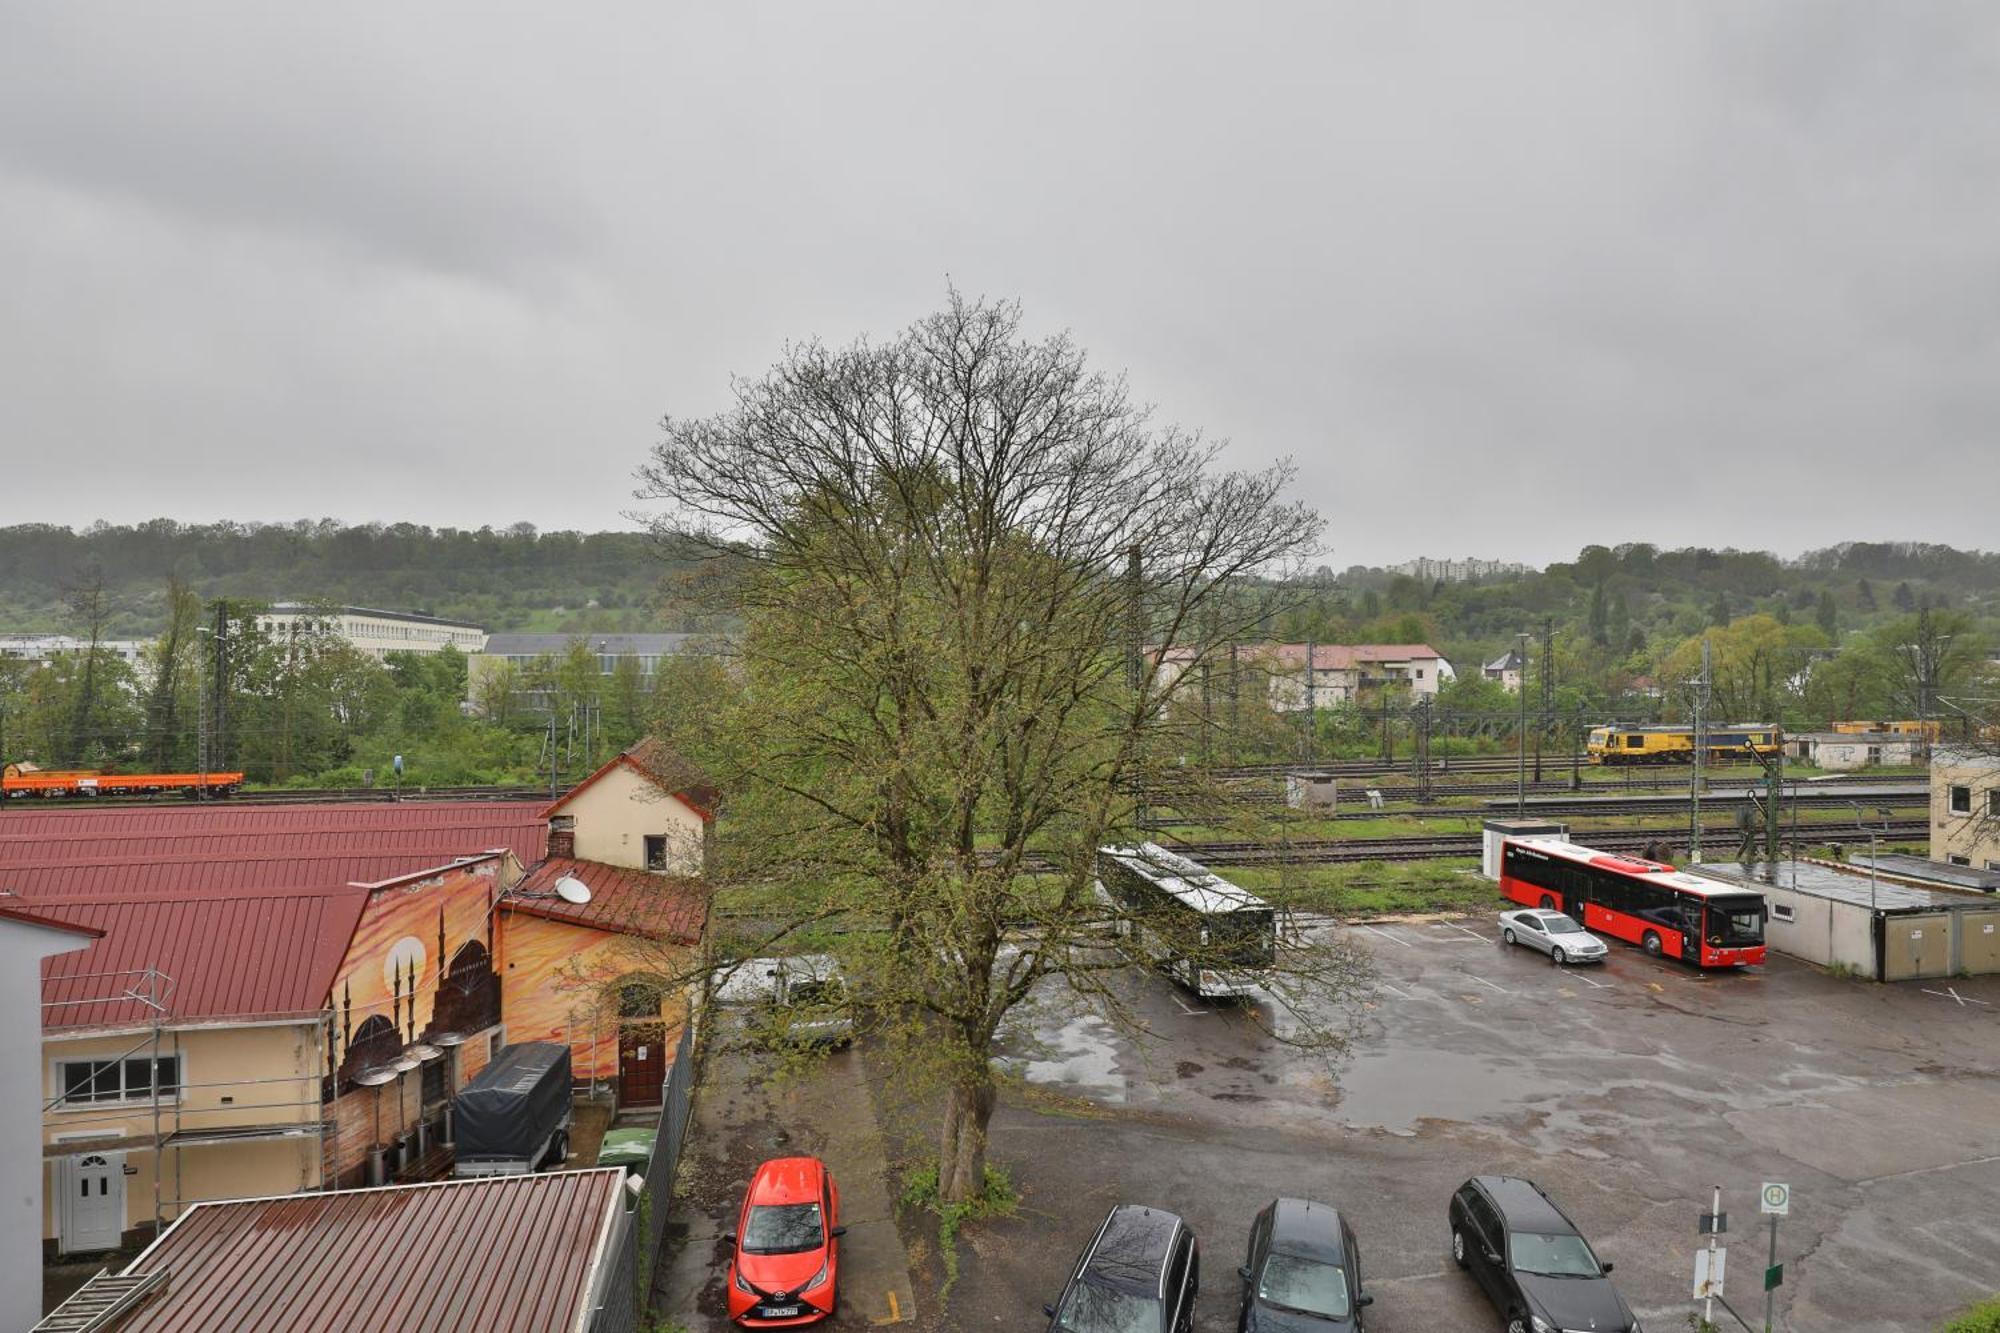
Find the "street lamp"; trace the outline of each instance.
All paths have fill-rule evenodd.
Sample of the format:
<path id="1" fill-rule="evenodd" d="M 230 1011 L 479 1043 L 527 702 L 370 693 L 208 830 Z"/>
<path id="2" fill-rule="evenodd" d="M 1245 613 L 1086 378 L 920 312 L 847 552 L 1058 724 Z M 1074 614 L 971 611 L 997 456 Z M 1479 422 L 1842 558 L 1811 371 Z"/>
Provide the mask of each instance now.
<path id="1" fill-rule="evenodd" d="M 1870 849 L 1870 900 L 1871 918 L 1876 910 L 1878 879 L 1877 855 L 1878 831 L 1864 822 L 1864 816 L 1859 803 L 1851 800 L 1847 802 L 1855 810 L 1857 819 L 1857 830 L 1868 834 Z"/>

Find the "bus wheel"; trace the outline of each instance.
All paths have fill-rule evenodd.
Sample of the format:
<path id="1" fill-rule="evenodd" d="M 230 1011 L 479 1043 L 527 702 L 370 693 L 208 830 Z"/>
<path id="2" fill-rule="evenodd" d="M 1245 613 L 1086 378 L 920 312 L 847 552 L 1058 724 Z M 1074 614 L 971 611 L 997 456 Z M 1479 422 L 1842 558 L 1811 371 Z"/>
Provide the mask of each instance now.
<path id="1" fill-rule="evenodd" d="M 1662 940 L 1658 933 L 1649 930 L 1643 935 L 1642 946 L 1647 954 L 1658 958 L 1662 953 Z"/>
<path id="2" fill-rule="evenodd" d="M 1542 911 L 1551 911 L 1557 909 L 1557 903 L 1553 896 L 1547 895 L 1543 895 L 1540 905 Z"/>

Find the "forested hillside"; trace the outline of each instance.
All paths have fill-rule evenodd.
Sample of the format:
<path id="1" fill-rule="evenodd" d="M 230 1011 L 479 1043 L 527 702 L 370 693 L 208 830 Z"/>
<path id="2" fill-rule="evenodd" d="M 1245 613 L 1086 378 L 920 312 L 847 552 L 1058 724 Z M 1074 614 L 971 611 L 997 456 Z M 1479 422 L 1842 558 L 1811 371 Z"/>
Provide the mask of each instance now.
<path id="1" fill-rule="evenodd" d="M 42 524 L 0 528 L 0 632 L 69 631 L 69 591 L 100 570 L 113 616 L 106 630 L 113 638 L 158 634 L 169 619 L 165 585 L 172 574 L 203 599 L 310 600 L 432 612 L 498 629 L 576 631 L 700 628 L 656 601 L 660 581 L 670 568 L 643 532 L 539 532 L 529 524 L 472 531 L 407 524 L 345 526 L 326 520 L 270 525 L 222 523 L 195 526 L 159 520 L 133 526 L 98 525 L 82 531 Z"/>

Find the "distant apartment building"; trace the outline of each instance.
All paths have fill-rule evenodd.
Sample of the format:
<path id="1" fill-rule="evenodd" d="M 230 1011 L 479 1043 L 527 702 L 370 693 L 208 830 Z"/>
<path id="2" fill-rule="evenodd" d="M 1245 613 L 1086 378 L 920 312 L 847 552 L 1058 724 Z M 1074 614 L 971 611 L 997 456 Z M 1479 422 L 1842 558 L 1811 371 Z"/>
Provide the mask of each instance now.
<path id="1" fill-rule="evenodd" d="M 2000 870 L 2000 755 L 1988 750 L 1959 747 L 1939 747 L 1933 751 L 1931 769 L 1930 857 L 1936 861 L 1988 870 Z"/>
<path id="2" fill-rule="evenodd" d="M 449 647 L 467 654 L 479 653 L 489 637 L 483 627 L 424 614 L 340 605 L 324 605 L 296 602 L 279 602 L 258 617 L 260 628 L 276 636 L 296 631 L 336 634 L 360 651 L 380 660 L 393 652 L 433 655 Z"/>
<path id="3" fill-rule="evenodd" d="M 1470 581 L 1482 578 L 1526 574 L 1527 566 L 1521 563 L 1469 558 L 1456 560 L 1420 557 L 1391 567 L 1388 572 L 1404 575 L 1425 583 Z"/>
<path id="4" fill-rule="evenodd" d="M 75 636 L 50 634 L 0 634 L 0 658 L 25 661 L 42 667 L 60 657 L 81 653 L 89 647 L 89 641 Z M 112 655 L 134 667 L 139 665 L 144 651 L 153 641 L 146 639 L 108 639 L 99 641 L 99 650 Z"/>
<path id="5" fill-rule="evenodd" d="M 470 655 L 468 674 L 468 702 L 476 703 L 484 697 L 484 683 L 503 664 L 511 665 L 518 673 L 544 662 L 561 662 L 575 645 L 581 644 L 596 660 L 600 676 L 615 675 L 621 660 L 634 659 L 640 677 L 649 683 L 663 660 L 687 650 L 700 636 L 688 633 L 605 633 L 583 634 L 503 633 L 489 635 L 483 649 Z M 532 691 L 521 697 L 529 707 L 542 707 L 546 702 Z"/>

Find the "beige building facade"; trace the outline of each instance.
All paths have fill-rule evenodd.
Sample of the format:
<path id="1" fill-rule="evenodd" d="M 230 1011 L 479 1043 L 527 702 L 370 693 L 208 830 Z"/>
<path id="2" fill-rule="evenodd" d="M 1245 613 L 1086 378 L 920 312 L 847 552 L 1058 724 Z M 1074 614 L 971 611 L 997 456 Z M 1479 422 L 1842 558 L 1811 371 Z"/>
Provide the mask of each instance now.
<path id="1" fill-rule="evenodd" d="M 1990 870 L 2000 870 L 2000 754 L 1961 747 L 1940 747 L 1934 750 L 1931 767 L 1930 855 L 1932 860 Z"/>

